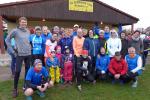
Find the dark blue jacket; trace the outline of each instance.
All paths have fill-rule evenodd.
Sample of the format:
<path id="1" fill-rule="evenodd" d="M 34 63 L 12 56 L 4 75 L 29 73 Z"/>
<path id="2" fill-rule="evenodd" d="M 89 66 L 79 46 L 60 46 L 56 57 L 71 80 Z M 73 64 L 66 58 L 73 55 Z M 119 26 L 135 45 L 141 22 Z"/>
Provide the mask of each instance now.
<path id="1" fill-rule="evenodd" d="M 87 37 L 89 38 L 86 38 L 84 42 L 83 49 L 89 50 L 88 51 L 90 56 L 95 57 L 98 53 L 99 47 L 100 49 L 100 44 L 98 39 L 91 38 Z"/>
<path id="2" fill-rule="evenodd" d="M 61 53 L 64 54 L 65 52 L 65 46 L 68 46 L 71 53 L 73 53 L 72 40 L 72 38 L 70 37 L 65 37 L 61 39 L 58 43 L 59 46 L 61 46 Z"/>

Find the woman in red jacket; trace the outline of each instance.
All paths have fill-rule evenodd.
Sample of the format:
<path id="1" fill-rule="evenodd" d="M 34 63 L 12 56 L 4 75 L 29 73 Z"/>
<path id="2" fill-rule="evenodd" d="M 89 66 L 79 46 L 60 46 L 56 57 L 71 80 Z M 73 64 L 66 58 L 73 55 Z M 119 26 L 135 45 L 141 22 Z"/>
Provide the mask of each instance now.
<path id="1" fill-rule="evenodd" d="M 110 61 L 109 68 L 109 73 L 110 77 L 114 80 L 112 82 L 113 84 L 117 81 L 121 82 L 119 83 L 124 83 L 126 78 L 127 68 L 127 64 L 123 58 L 121 58 L 121 56 L 120 52 L 115 52 L 115 57 Z"/>

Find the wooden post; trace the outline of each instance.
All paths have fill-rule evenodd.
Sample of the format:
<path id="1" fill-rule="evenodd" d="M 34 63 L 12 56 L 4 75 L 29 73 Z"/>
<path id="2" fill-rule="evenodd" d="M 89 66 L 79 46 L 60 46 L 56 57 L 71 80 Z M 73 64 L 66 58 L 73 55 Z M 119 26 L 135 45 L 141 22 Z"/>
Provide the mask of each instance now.
<path id="1" fill-rule="evenodd" d="M 132 24 L 131 27 L 131 33 L 135 32 L 134 31 L 134 24 Z"/>
<path id="2" fill-rule="evenodd" d="M 0 44 L 1 54 L 4 54 L 5 52 L 4 46 L 4 42 L 3 29 L 3 21 L 2 23 L 3 19 L 2 21 L 2 16 L 0 16 Z"/>

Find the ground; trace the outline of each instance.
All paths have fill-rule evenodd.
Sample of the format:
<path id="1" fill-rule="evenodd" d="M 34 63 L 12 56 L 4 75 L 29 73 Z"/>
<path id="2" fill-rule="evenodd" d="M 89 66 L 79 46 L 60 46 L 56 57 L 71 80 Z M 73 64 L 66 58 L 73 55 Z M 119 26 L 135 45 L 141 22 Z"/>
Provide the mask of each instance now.
<path id="1" fill-rule="evenodd" d="M 65 88 L 60 85 L 56 85 L 55 87 L 48 89 L 48 91 L 46 91 L 46 97 L 42 99 L 40 98 L 35 94 L 34 93 L 33 100 L 150 100 L 150 77 L 149 79 L 150 73 L 150 64 L 149 64 L 146 66 L 146 70 L 143 73 L 139 78 L 139 83 L 137 88 L 133 88 L 132 89 L 131 84 L 119 85 L 121 84 L 111 84 L 111 82 L 98 82 L 94 85 L 88 83 L 84 83 L 82 86 L 83 90 L 82 92 L 77 91 L 75 84 L 72 86 L 65 87 Z M 25 96 L 23 94 L 22 88 L 23 84 L 23 80 L 21 79 L 21 81 L 19 83 L 19 96 L 15 99 L 13 99 L 11 95 L 13 87 L 13 82 L 11 77 L 10 68 L 7 66 L 0 66 L 0 100 L 25 100 Z M 23 72 L 21 78 L 23 78 L 23 76 L 24 72 Z M 150 59 L 148 59 L 148 64 L 149 62 L 150 63 Z M 0 56 L 0 58 L 5 58 L 1 56 Z M 21 70 L 23 71 L 23 69 Z"/>

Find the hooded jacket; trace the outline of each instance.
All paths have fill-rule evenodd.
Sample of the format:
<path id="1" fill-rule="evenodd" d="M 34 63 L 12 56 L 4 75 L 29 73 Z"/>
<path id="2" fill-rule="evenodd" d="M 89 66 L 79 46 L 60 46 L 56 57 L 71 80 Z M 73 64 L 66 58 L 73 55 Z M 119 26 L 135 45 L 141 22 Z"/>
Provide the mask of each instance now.
<path id="1" fill-rule="evenodd" d="M 116 37 L 114 38 L 112 38 L 112 35 L 107 41 L 107 46 L 108 52 L 110 57 L 113 57 L 115 54 L 115 52 L 120 52 L 122 48 L 122 46 L 120 38 L 118 38 L 118 34 L 116 32 Z"/>

